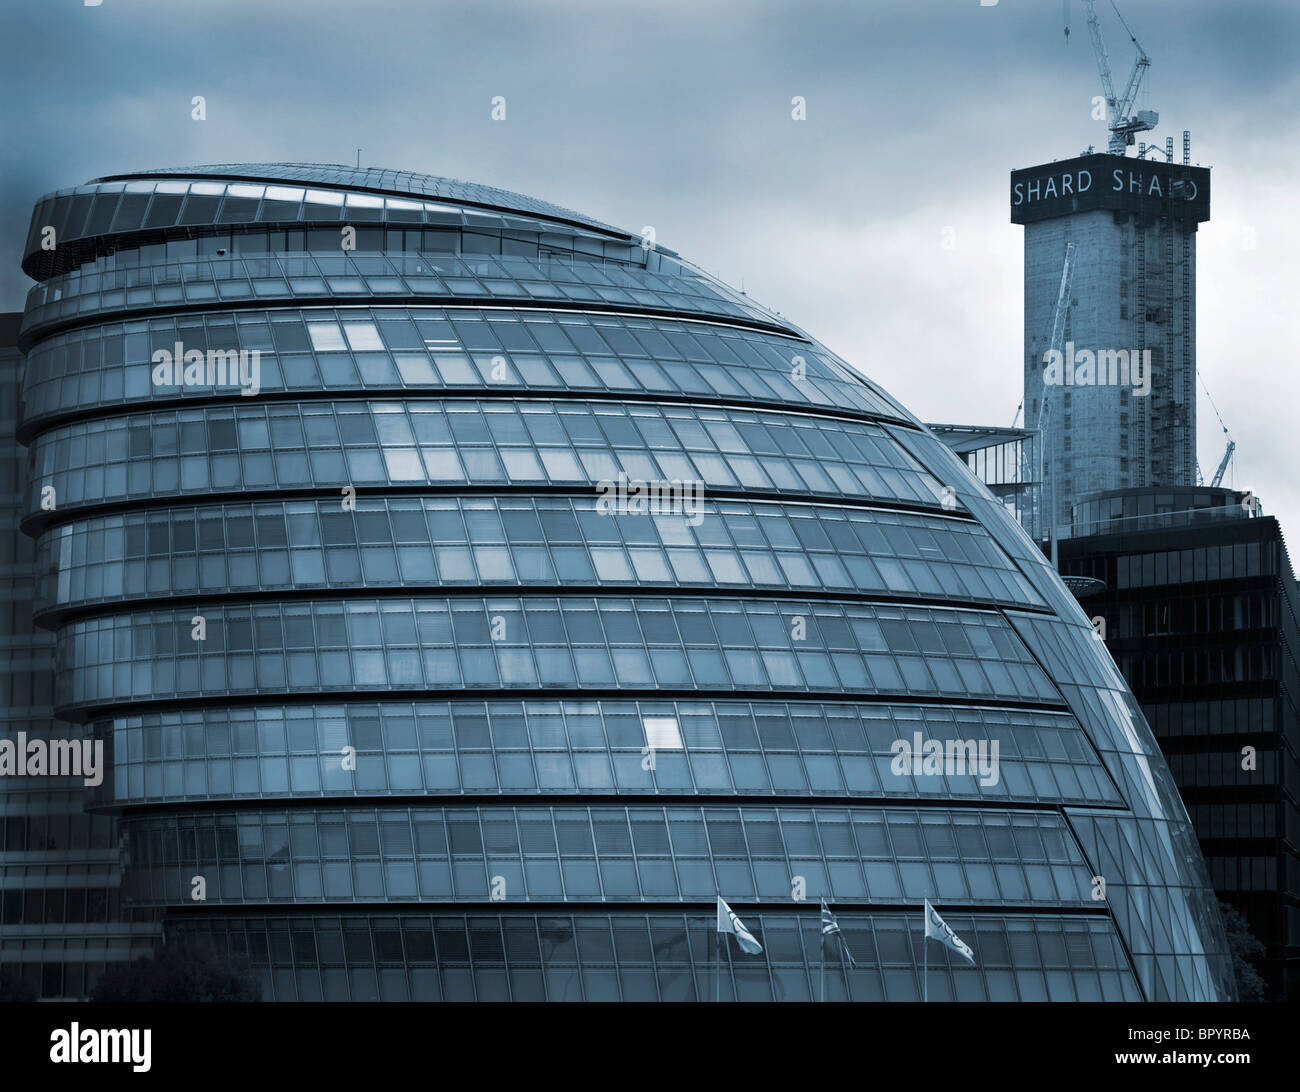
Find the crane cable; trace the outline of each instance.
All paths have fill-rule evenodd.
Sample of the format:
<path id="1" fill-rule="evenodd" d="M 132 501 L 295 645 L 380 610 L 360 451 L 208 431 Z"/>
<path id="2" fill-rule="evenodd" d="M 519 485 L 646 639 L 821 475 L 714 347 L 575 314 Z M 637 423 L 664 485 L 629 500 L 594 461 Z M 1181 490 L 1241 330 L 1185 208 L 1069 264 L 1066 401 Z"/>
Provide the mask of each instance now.
<path id="1" fill-rule="evenodd" d="M 1232 441 L 1232 436 L 1218 409 L 1202 376 L 1198 368 L 1197 376 L 1208 400 L 1221 426 L 1223 433 L 1231 443 Z M 1235 459 L 1232 463 L 1233 473 L 1233 480 L 1235 483 Z"/>
<path id="2" fill-rule="evenodd" d="M 1135 36 L 1124 19 L 1117 6 L 1114 0 L 1110 0 L 1112 8 L 1125 30 L 1129 35 L 1132 42 L 1138 48 L 1139 52 L 1144 53 Z"/>
<path id="3" fill-rule="evenodd" d="M 1198 370 L 1197 376 L 1209 402 L 1221 426 L 1224 433 L 1230 437 L 1231 435 L 1217 407 L 1203 378 Z"/>

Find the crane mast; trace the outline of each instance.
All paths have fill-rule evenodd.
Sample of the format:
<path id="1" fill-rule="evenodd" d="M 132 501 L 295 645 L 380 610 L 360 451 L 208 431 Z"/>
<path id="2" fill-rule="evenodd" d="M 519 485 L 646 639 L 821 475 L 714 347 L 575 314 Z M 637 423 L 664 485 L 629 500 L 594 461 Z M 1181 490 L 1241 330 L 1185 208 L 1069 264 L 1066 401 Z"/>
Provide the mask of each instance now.
<path id="1" fill-rule="evenodd" d="M 1213 477 L 1211 485 L 1212 488 L 1218 488 L 1221 484 L 1228 466 L 1235 451 L 1235 441 L 1229 439 L 1224 455 Z"/>
<path id="2" fill-rule="evenodd" d="M 1049 346 L 1049 350 L 1062 354 L 1063 348 L 1065 320 L 1068 309 L 1073 272 L 1074 242 L 1069 240 L 1066 247 L 1057 302 L 1054 311 Z M 1040 490 L 1044 479 L 1043 466 L 1046 453 L 1046 435 L 1050 421 L 1049 386 L 1044 381 L 1039 403 L 1036 425 L 1038 452 L 1038 478 Z M 1057 565 L 1056 502 L 1056 479 L 1053 473 L 1047 506 L 1047 525 L 1053 567 Z"/>
<path id="3" fill-rule="evenodd" d="M 1226 449 L 1211 481 L 1211 488 L 1218 488 L 1221 484 L 1235 453 L 1236 444 L 1213 399 L 1203 377 L 1200 377 L 1201 385 L 1204 390 L 1205 395 L 1219 422 L 1226 442 Z M 1202 483 L 1198 465 L 1198 484 Z"/>
<path id="4" fill-rule="evenodd" d="M 1107 150 L 1112 154 L 1125 155 L 1127 148 L 1135 143 L 1135 134 L 1155 128 L 1159 119 L 1158 112 L 1147 110 L 1131 113 L 1150 64 L 1150 59 L 1115 7 L 1116 14 L 1128 32 L 1137 54 L 1134 65 L 1122 95 L 1116 95 L 1109 60 L 1094 0 L 1084 0 L 1087 12 L 1087 24 L 1108 110 L 1110 136 Z M 1066 32 L 1068 42 L 1068 0 L 1066 14 L 1067 21 Z"/>

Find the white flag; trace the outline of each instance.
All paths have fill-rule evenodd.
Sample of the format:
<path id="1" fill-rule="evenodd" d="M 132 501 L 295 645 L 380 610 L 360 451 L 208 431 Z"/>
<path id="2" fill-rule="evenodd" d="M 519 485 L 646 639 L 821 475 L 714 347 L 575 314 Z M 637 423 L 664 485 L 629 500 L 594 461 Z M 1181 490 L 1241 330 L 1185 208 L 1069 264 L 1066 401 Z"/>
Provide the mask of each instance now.
<path id="1" fill-rule="evenodd" d="M 719 896 L 717 900 L 717 932 L 734 934 L 742 950 L 749 954 L 760 954 L 763 950 L 761 945 L 723 899 Z"/>
<path id="2" fill-rule="evenodd" d="M 943 920 L 926 899 L 924 904 L 925 920 L 925 935 L 927 939 L 932 937 L 964 956 L 971 964 L 975 965 L 973 954 L 969 946 L 963 942 Z"/>

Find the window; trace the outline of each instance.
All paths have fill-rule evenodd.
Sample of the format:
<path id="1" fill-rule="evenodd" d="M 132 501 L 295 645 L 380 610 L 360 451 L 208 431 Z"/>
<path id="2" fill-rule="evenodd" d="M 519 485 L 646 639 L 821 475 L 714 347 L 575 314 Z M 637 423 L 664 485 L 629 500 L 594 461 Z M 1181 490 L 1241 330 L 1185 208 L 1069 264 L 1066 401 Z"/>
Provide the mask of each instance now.
<path id="1" fill-rule="evenodd" d="M 647 744 L 653 750 L 674 750 L 684 748 L 676 717 L 644 717 L 643 722 Z"/>
<path id="2" fill-rule="evenodd" d="M 333 323 L 308 323 L 308 330 L 313 348 L 318 351 L 333 350 L 342 350 L 346 348 L 342 335 L 337 324 Z"/>
<path id="3" fill-rule="evenodd" d="M 346 323 L 344 327 L 349 347 L 355 351 L 381 350 L 385 348 L 373 323 Z M 315 338 L 314 332 L 318 327 L 314 325 L 310 327 L 313 332 L 313 343 Z M 333 330 L 332 326 L 319 328 Z M 317 348 L 334 346 L 326 346 L 316 345 Z"/>

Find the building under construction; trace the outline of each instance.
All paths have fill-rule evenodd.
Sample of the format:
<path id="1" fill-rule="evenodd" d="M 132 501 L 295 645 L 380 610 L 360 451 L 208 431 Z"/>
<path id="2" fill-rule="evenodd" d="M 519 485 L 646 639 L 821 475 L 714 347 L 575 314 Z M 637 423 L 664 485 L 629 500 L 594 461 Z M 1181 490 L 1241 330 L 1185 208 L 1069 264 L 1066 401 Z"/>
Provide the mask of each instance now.
<path id="1" fill-rule="evenodd" d="M 1094 5 L 1088 2 L 1087 22 L 1101 78 L 1110 133 L 1108 151 L 1012 171 L 1010 182 L 1010 221 L 1024 226 L 1024 402 L 1026 426 L 1040 430 L 1044 501 L 1051 516 L 1041 522 L 1045 532 L 1069 533 L 1073 503 L 1086 494 L 1128 487 L 1196 485 L 1196 231 L 1210 216 L 1210 170 L 1191 165 L 1190 135 L 1184 131 L 1180 162 L 1176 162 L 1174 142 L 1135 145 L 1136 137 L 1159 122 L 1155 111 L 1135 109 L 1150 59 L 1130 31 L 1136 57 L 1127 84 L 1117 93 Z"/>
<path id="2" fill-rule="evenodd" d="M 1196 475 L 1195 243 L 1198 224 L 1209 219 L 1209 169 L 1103 153 L 1015 171 L 1011 183 L 1011 220 L 1024 226 L 1024 397 L 1028 421 L 1043 420 L 1043 479 L 1058 535 L 1069 527 L 1072 505 L 1084 495 L 1115 488 L 1195 485 Z"/>
<path id="3" fill-rule="evenodd" d="M 1210 170 L 1192 164 L 1188 132 L 1176 161 L 1174 142 L 1134 145 L 1159 117 L 1134 106 L 1150 60 L 1125 23 L 1137 55 L 1126 87 L 1116 93 L 1093 2 L 1086 2 L 1087 22 L 1102 82 L 1110 131 L 1109 150 L 1011 172 L 1011 221 L 1024 226 L 1024 452 L 1032 436 L 1038 447 L 1009 483 L 992 453 L 1006 431 L 948 427 L 937 431 L 1048 549 L 1075 593 L 1135 694 L 1170 764 L 1220 897 L 1242 912 L 1262 946 L 1260 997 L 1295 999 L 1300 988 L 1300 858 L 1293 835 L 1300 827 L 1300 705 L 1296 700 L 1299 593 L 1280 524 L 1265 515 L 1253 494 L 1219 488 L 1236 446 L 1229 437 L 1219 466 L 1203 485 L 1196 458 L 1196 235 L 1210 215 Z"/>

